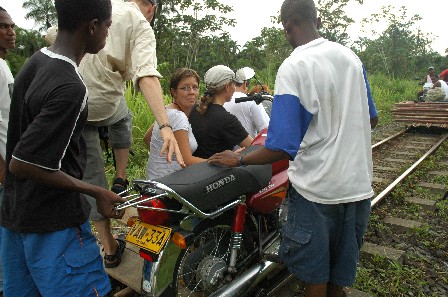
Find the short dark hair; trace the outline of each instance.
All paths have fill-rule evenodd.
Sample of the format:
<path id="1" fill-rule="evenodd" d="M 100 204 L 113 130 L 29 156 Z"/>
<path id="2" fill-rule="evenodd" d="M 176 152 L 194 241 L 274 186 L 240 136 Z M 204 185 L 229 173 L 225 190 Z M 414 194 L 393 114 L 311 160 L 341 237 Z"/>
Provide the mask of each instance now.
<path id="1" fill-rule="evenodd" d="M 101 22 L 107 19 L 111 16 L 111 12 L 112 6 L 110 0 L 55 0 L 55 7 L 57 12 L 58 20 L 58 30 L 65 30 L 73 32 L 85 21 L 89 21 L 96 19 Z"/>
<path id="2" fill-rule="evenodd" d="M 315 4 L 313 0 L 285 0 L 281 7 L 281 21 L 285 22 L 289 21 L 297 25 L 305 21 L 312 22 L 316 21 L 317 17 L 317 10 Z"/>
<path id="3" fill-rule="evenodd" d="M 4 8 L 0 6 L 0 11 L 4 11 L 7 12 Z"/>
<path id="4" fill-rule="evenodd" d="M 193 69 L 185 68 L 180 68 L 176 70 L 175 71 L 171 77 L 170 84 L 170 89 L 176 89 L 181 81 L 186 78 L 190 77 L 194 77 L 198 83 L 199 85 L 200 79 L 200 78 L 198 74 Z"/>

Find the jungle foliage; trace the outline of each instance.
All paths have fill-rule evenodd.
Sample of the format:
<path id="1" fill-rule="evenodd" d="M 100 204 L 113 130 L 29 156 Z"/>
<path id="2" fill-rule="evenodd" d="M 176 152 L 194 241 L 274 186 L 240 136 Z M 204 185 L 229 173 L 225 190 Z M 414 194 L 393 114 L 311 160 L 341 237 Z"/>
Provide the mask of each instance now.
<path id="1" fill-rule="evenodd" d="M 235 21 L 225 16 L 234 9 L 221 0 L 159 0 L 158 9 L 153 23 L 157 44 L 158 68 L 164 77 L 169 78 L 172 72 L 179 67 L 189 67 L 197 70 L 201 78 L 207 69 L 218 64 L 223 64 L 235 69 L 245 66 L 253 67 L 262 81 L 273 87 L 277 70 L 284 59 L 291 53 L 292 49 L 285 39 L 280 23 L 279 12 L 273 12 L 271 27 L 260 28 L 260 34 L 242 46 L 237 44 L 226 31 L 226 27 L 235 25 Z M 434 66 L 437 73 L 448 67 L 448 56 L 443 56 L 431 49 L 432 35 L 419 29 L 420 15 L 409 15 L 405 7 L 397 8 L 392 6 L 382 7 L 381 11 L 372 14 L 370 18 L 363 20 L 363 29 L 365 36 L 353 41 L 347 32 L 348 26 L 355 22 L 344 12 L 349 0 L 315 0 L 323 23 L 319 31 L 323 37 L 351 47 L 362 60 L 369 74 L 383 74 L 392 79 L 397 78 L 413 79 L 424 76 L 429 65 Z M 37 31 L 17 29 L 17 48 L 6 56 L 15 75 L 25 60 L 35 51 L 46 44 L 40 34 L 45 32 L 47 27 L 56 23 L 54 7 L 51 0 L 26 0 L 23 5 L 29 12 L 26 16 L 35 20 L 39 26 L 40 33 Z M 379 33 L 372 29 L 379 20 L 387 23 L 385 30 Z M 162 79 L 162 85 L 167 92 L 167 81 Z M 356 0 L 359 6 L 363 4 L 363 0 Z"/>

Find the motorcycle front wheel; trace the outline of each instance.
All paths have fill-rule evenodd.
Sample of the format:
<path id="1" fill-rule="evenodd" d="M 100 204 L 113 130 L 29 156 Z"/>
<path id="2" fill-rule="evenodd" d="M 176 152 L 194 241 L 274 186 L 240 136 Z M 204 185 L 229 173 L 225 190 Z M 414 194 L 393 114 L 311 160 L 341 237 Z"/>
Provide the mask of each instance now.
<path id="1" fill-rule="evenodd" d="M 194 237 L 188 245 L 187 249 L 182 252 L 177 260 L 176 270 L 172 286 L 175 293 L 173 296 L 192 297 L 203 297 L 208 296 L 213 292 L 220 288 L 225 282 L 230 280 L 232 277 L 228 272 L 228 266 L 230 258 L 230 250 L 232 230 L 230 222 L 225 221 L 217 220 L 205 221 L 196 228 Z M 241 248 L 238 252 L 237 263 L 248 256 L 254 247 L 253 243 L 247 234 L 243 234 L 243 240 Z M 239 274 L 242 271 L 238 271 L 235 275 Z"/>

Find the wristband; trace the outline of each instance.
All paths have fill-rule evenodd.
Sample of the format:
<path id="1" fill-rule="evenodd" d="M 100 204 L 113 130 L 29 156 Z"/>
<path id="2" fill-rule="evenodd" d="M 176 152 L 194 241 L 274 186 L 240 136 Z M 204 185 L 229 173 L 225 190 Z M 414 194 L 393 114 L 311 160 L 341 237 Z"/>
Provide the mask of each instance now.
<path id="1" fill-rule="evenodd" d="M 166 127 L 169 127 L 172 131 L 172 127 L 169 123 L 165 123 L 159 126 L 159 130 L 161 130 Z"/>
<path id="2" fill-rule="evenodd" d="M 239 160 L 238 158 L 239 166 L 246 166 L 246 164 L 244 164 L 243 159 L 243 155 L 240 155 Z"/>

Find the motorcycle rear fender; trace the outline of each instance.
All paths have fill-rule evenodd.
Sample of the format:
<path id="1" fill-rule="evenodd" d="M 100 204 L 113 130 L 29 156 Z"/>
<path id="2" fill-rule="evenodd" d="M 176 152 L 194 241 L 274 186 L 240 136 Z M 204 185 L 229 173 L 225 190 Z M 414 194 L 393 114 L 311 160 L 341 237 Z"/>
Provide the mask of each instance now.
<path id="1" fill-rule="evenodd" d="M 173 277 L 175 273 L 176 264 L 182 250 L 182 249 L 175 244 L 171 240 L 167 242 L 165 247 L 159 255 L 158 261 L 153 263 L 153 265 L 150 276 L 151 291 L 149 292 L 148 296 L 161 296 L 167 289 L 173 281 Z M 185 230 L 180 229 L 176 231 L 182 234 L 187 240 L 194 235 L 193 233 Z"/>

